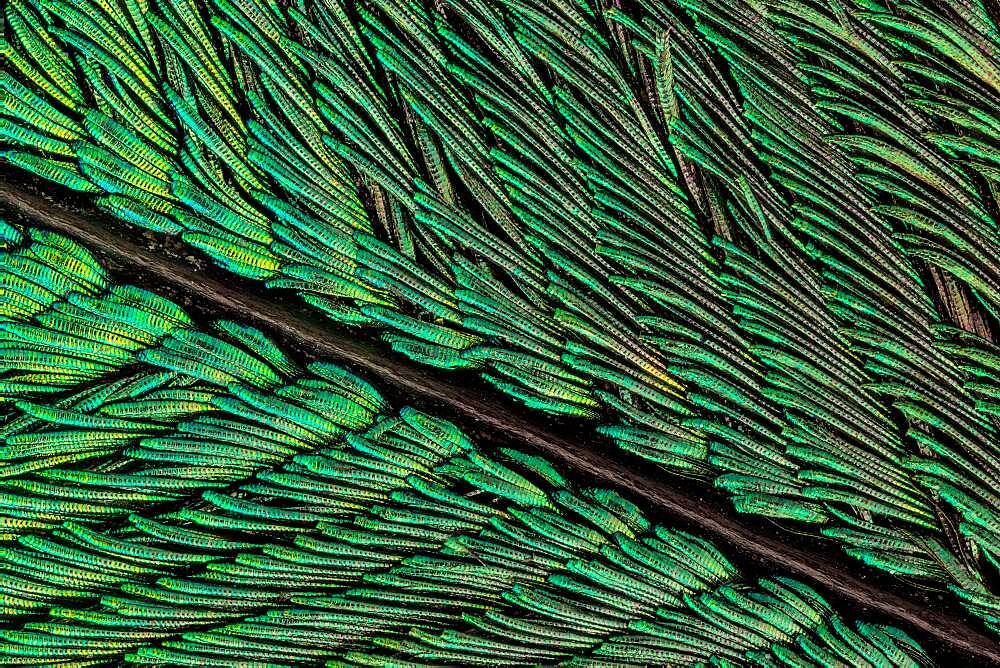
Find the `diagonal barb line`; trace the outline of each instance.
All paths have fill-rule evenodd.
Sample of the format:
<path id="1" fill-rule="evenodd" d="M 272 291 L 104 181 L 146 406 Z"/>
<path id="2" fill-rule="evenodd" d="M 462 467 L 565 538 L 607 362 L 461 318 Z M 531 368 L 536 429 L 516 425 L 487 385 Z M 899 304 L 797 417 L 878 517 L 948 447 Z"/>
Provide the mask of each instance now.
<path id="1" fill-rule="evenodd" d="M 728 545 L 732 552 L 819 585 L 845 601 L 889 617 L 954 653 L 984 664 L 1000 665 L 1000 644 L 956 615 L 928 609 L 926 605 L 885 590 L 850 575 L 828 553 L 799 548 L 777 538 L 766 536 L 729 515 L 716 504 L 637 471 L 634 467 L 608 458 L 600 448 L 561 437 L 502 403 L 484 400 L 447 374 L 433 375 L 409 361 L 387 357 L 384 349 L 301 315 L 296 309 L 239 289 L 240 281 L 228 278 L 224 282 L 202 274 L 187 264 L 152 252 L 104 227 L 96 214 L 66 210 L 0 174 L 0 206 L 29 219 L 32 223 L 64 233 L 105 258 L 146 277 L 144 282 L 179 290 L 220 314 L 225 312 L 267 328 L 296 345 L 306 354 L 345 363 L 387 385 L 414 403 L 432 403 L 482 429 L 488 439 L 526 445 L 591 478 L 643 499 L 661 513 L 683 521 L 709 537 Z"/>

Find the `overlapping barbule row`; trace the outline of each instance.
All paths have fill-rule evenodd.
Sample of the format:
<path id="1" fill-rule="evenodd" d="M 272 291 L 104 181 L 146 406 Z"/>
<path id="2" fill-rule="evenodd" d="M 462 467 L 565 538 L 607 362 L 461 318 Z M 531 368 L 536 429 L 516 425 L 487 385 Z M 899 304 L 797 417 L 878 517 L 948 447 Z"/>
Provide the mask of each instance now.
<path id="1" fill-rule="evenodd" d="M 676 472 L 728 490 L 737 512 L 755 513 L 827 536 L 864 562 L 934 587 L 947 587 L 994 632 L 1000 618 L 995 582 L 1000 551 L 999 350 L 992 342 L 1000 298 L 1000 250 L 996 242 L 1000 87 L 997 26 L 983 2 L 847 0 L 643 0 L 630 3 L 592 0 L 306 0 L 281 4 L 254 0 L 11 0 L 6 4 L 1 134 L 5 161 L 87 193 L 122 221 L 180 237 L 235 272 L 296 293 L 341 325 L 379 329 L 391 347 L 433 367 L 478 369 L 495 387 L 538 410 L 591 418 L 618 446 Z"/>
<path id="2" fill-rule="evenodd" d="M 651 524 L 642 509 L 612 490 L 577 487 L 545 459 L 507 448 L 488 454 L 451 423 L 413 409 L 389 406 L 372 385 L 336 365 L 320 362 L 300 365 L 257 329 L 222 320 L 202 331 L 179 306 L 148 291 L 114 282 L 83 247 L 55 233 L 0 224 L 0 356 L 6 370 L 0 451 L 0 664 L 74 666 L 128 664 L 224 666 L 329 666 L 520 665 L 642 666 L 651 664 L 920 666 L 931 663 L 914 640 L 893 627 L 844 620 L 813 588 L 779 574 L 748 582 L 715 546 L 691 534 Z"/>

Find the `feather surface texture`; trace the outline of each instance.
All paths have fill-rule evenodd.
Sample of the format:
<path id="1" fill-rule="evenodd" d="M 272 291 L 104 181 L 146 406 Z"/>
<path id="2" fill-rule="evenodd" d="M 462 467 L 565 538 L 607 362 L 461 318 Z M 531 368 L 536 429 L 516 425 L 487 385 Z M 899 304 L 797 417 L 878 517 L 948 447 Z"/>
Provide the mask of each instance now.
<path id="1" fill-rule="evenodd" d="M 83 247 L 57 234 L 5 225 L 4 270 L 14 270 L 20 257 L 48 257 L 34 276 L 49 292 L 40 305 L 35 292 L 20 291 L 4 312 L 2 341 L 19 384 L 3 388 L 12 405 L 0 427 L 0 585 L 2 593 L 0 664 L 78 666 L 126 662 L 131 665 L 292 666 L 556 665 L 616 666 L 867 662 L 871 665 L 926 666 L 931 662 L 914 640 L 894 627 L 846 620 L 813 589 L 781 574 L 749 580 L 709 541 L 651 522 L 641 508 L 613 490 L 575 486 L 545 458 L 507 448 L 490 457 L 453 424 L 415 409 L 390 407 L 375 387 L 345 369 L 322 361 L 300 366 L 257 329 L 222 320 L 202 332 L 175 303 L 111 279 Z M 48 366 L 66 370 L 58 392 L 21 376 L 56 374 Z M 113 336 L 82 339 L 67 332 L 71 327 Z M 69 265 L 88 282 L 59 279 Z"/>
<path id="2" fill-rule="evenodd" d="M 654 465 L 665 480 L 682 476 L 725 492 L 734 510 L 829 540 L 857 562 L 949 595 L 991 632 L 1000 635 L 1000 243 L 1000 37 L 996 7 L 982 0 L 251 0 L 6 0 L 0 78 L 0 161 L 85 194 L 123 225 L 170 236 L 265 290 L 289 293 L 340 327 L 379 336 L 389 348 L 436 370 L 472 370 L 502 395 Z M 4 224 L 0 229 L 0 392 L 5 412 L 0 473 L 12 590 L 0 585 L 12 618 L 51 609 L 52 619 L 9 632 L 16 648 L 60 647 L 62 662 L 99 650 L 139 661 L 215 666 L 276 644 L 274 628 L 301 629 L 301 644 L 275 650 L 274 661 L 393 665 L 510 663 L 848 665 L 921 662 L 919 651 L 899 630 L 849 626 L 812 591 L 779 575 L 750 586 L 702 539 L 658 527 L 610 490 L 583 490 L 528 453 L 489 458 L 450 423 L 387 404 L 369 383 L 329 364 L 296 362 L 259 331 L 233 321 L 201 326 L 168 298 L 114 281 L 86 249 L 52 232 Z M 56 581 L 17 584 L 37 558 L 66 564 Z M 384 619 L 376 648 L 362 619 Z"/>

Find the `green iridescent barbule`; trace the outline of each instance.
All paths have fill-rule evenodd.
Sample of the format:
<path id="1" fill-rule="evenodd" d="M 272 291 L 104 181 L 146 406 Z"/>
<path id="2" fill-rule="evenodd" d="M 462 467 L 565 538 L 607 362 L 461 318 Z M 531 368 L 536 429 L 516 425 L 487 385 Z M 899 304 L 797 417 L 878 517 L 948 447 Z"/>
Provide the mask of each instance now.
<path id="1" fill-rule="evenodd" d="M 531 665 L 637 666 L 670 663 L 703 665 L 867 662 L 873 665 L 930 665 L 917 643 L 896 628 L 862 622 L 850 625 L 810 587 L 779 575 L 748 582 L 715 546 L 688 533 L 651 524 L 641 509 L 612 490 L 574 487 L 545 459 L 506 448 L 490 457 L 451 423 L 410 408 L 392 409 L 372 385 L 332 363 L 297 364 L 259 330 L 223 320 L 202 332 L 177 305 L 144 290 L 115 283 L 85 249 L 58 234 L 1 224 L 0 278 L 10 297 L 0 309 L 7 409 L 0 425 L 0 663 L 7 665 L 135 665 L 292 666 L 326 661 L 328 666 Z M 31 284 L 14 282 L 28 259 L 33 269 Z"/>
<path id="2" fill-rule="evenodd" d="M 829 538 L 857 560 L 926 587 L 948 589 L 993 632 L 1000 632 L 999 350 L 994 341 L 1000 310 L 997 189 L 1000 185 L 1000 44 L 995 12 L 982 0 L 757 0 L 292 0 L 7 0 L 0 77 L 0 160 L 82 192 L 121 222 L 177 237 L 232 272 L 294 294 L 339 325 L 377 331 L 392 349 L 438 369 L 469 369 L 532 410 L 578 419 L 628 453 L 727 492 L 735 509 Z M 38 402 L 138 362 L 228 388 L 225 397 L 175 399 L 249 409 L 263 420 L 293 403 L 265 381 L 282 371 L 257 360 L 259 342 L 195 333 L 157 296 L 109 285 L 83 252 L 11 227 L 3 288 L 24 296 L 5 331 L 1 387 L 32 420 L 75 420 L 79 430 L 96 423 Z M 143 416 L 136 406 L 114 420 L 123 434 Z M 185 467 L 215 455 L 189 451 Z M 97 313 L 116 325 L 105 330 L 89 321 Z"/>

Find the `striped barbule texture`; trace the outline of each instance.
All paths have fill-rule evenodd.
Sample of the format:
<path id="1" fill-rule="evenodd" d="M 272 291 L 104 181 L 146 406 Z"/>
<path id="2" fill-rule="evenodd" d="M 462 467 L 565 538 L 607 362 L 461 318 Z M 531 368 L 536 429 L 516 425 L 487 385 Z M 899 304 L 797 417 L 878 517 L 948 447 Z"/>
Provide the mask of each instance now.
<path id="1" fill-rule="evenodd" d="M 985 0 L 6 0 L 0 79 L 0 161 L 84 193 L 120 223 L 172 236 L 264 289 L 292 293 L 338 326 L 378 335 L 395 351 L 438 369 L 469 369 L 529 409 L 577 421 L 579 433 L 650 461 L 664 478 L 681 475 L 725 491 L 735 509 L 822 537 L 868 566 L 950 594 L 995 635 L 1000 633 L 1000 244 L 1000 12 Z M 715 549 L 694 536 L 650 526 L 640 511 L 608 490 L 576 490 L 546 463 L 522 453 L 487 459 L 449 423 L 385 404 L 366 382 L 330 365 L 294 363 L 258 331 L 230 321 L 203 328 L 165 298 L 112 282 L 84 249 L 52 233 L 5 226 L 1 290 L 0 393 L 5 398 L 2 520 L 9 539 L 0 586 L 12 616 L 50 607 L 56 619 L 5 632 L 17 651 L 122 652 L 136 660 L 227 665 L 225 656 L 269 656 L 278 663 L 332 656 L 353 664 L 584 663 L 612 666 L 703 662 L 787 665 L 921 661 L 912 643 L 891 628 L 845 625 L 814 593 L 777 575 L 747 588 Z M 42 558 L 63 564 L 50 580 L 21 589 Z M 360 644 L 370 618 L 383 633 L 376 645 Z"/>
<path id="2" fill-rule="evenodd" d="M 2 394 L 18 396 L 0 428 L 0 665 L 105 665 L 292 666 L 327 662 L 328 666 L 524 665 L 613 666 L 754 664 L 920 666 L 930 663 L 916 642 L 897 628 L 860 621 L 850 625 L 812 588 L 780 574 L 749 581 L 708 541 L 652 523 L 638 506 L 612 490 L 575 487 L 545 458 L 507 448 L 489 457 L 453 424 L 410 408 L 392 408 L 371 384 L 340 367 L 319 361 L 301 367 L 258 330 L 223 320 L 201 332 L 180 307 L 145 290 L 114 283 L 84 248 L 54 233 L 0 224 L 0 279 L 11 298 L 0 306 L 4 369 L 15 371 Z"/>

